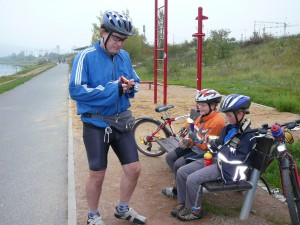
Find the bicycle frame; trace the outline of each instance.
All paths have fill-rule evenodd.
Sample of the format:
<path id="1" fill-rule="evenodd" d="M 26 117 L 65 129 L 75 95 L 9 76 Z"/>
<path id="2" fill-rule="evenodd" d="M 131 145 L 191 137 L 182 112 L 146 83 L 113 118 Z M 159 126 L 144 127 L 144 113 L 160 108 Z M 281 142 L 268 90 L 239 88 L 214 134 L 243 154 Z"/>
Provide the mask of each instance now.
<path id="1" fill-rule="evenodd" d="M 166 116 L 165 118 L 163 117 L 160 118 L 165 122 L 160 122 L 160 126 L 150 135 L 147 137 L 147 141 L 149 142 L 153 141 L 153 137 L 160 131 L 163 129 L 166 129 L 170 136 L 176 137 L 176 134 L 175 129 L 174 129 L 172 124 L 173 122 L 183 118 L 189 117 L 189 115 L 188 114 L 184 115 L 178 117 L 170 118 L 167 112 L 165 112 Z M 182 137 L 186 136 L 186 133 L 184 133 L 179 136 Z"/>

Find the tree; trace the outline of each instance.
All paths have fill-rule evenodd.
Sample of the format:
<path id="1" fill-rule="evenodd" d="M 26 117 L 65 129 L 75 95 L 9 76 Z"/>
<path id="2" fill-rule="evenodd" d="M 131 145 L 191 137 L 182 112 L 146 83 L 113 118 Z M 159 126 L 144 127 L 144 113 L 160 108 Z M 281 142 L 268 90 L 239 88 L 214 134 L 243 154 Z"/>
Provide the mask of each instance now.
<path id="1" fill-rule="evenodd" d="M 213 63 L 216 59 L 222 59 L 230 57 L 232 52 L 234 39 L 229 38 L 230 30 L 221 29 L 219 30 L 215 30 L 211 31 L 209 36 L 205 42 L 204 41 L 204 46 L 203 50 L 204 54 L 204 62 L 205 64 L 209 64 Z"/>

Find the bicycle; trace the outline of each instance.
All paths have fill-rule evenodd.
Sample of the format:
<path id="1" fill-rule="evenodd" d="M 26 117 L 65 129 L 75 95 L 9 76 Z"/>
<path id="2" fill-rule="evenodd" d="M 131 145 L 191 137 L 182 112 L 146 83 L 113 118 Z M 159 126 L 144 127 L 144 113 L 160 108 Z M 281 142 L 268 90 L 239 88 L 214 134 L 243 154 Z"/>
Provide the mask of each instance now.
<path id="1" fill-rule="evenodd" d="M 273 148 L 271 148 L 270 152 L 265 154 L 263 157 L 266 157 L 266 163 L 262 170 L 262 174 L 266 170 L 274 159 L 277 159 L 279 168 L 283 194 L 286 199 L 291 220 L 293 225 L 300 225 L 300 181 L 297 167 L 292 155 L 288 151 L 286 147 L 286 143 L 293 144 L 293 135 L 288 131 L 299 130 L 300 128 L 300 120 L 290 122 L 281 124 L 276 123 L 270 126 L 267 124 L 262 125 L 262 127 L 248 131 L 246 132 L 255 132 L 257 137 L 260 137 L 270 135 L 273 139 Z M 272 193 L 267 183 L 261 176 L 260 178 L 266 186 L 269 193 L 272 194 Z"/>
<path id="2" fill-rule="evenodd" d="M 171 136 L 181 138 L 185 137 L 189 131 L 183 126 L 177 133 L 172 123 L 180 119 L 189 118 L 192 114 L 196 117 L 197 111 L 192 109 L 191 114 L 188 114 L 176 117 L 170 117 L 168 110 L 174 108 L 173 104 L 160 106 L 155 107 L 155 111 L 159 113 L 165 113 L 161 117 L 162 122 L 158 120 L 151 117 L 145 117 L 137 118 L 133 130 L 134 137 L 139 151 L 144 154 L 151 157 L 156 157 L 164 154 L 165 152 L 156 142 L 157 139 L 166 138 Z"/>

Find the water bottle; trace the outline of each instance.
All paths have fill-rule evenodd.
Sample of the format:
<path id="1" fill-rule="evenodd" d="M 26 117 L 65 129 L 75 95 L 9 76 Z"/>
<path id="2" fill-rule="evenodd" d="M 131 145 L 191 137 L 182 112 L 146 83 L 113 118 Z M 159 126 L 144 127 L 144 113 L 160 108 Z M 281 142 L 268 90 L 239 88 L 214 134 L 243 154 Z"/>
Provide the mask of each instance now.
<path id="1" fill-rule="evenodd" d="M 208 166 L 213 164 L 213 159 L 212 155 L 210 151 L 207 151 L 204 155 L 204 160 L 205 166 Z"/>

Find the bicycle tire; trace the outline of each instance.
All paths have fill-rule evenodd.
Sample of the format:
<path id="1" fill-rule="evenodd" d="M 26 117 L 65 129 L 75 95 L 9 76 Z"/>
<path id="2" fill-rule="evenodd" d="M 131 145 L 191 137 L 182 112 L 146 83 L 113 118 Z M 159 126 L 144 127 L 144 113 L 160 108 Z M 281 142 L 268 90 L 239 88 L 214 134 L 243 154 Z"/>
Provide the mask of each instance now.
<path id="1" fill-rule="evenodd" d="M 294 198 L 295 203 L 298 214 L 298 219 L 300 223 L 300 191 L 297 178 L 295 177 L 298 175 L 296 175 L 294 170 L 290 170 L 291 174 L 290 172 L 290 177 L 291 183 L 293 188 Z"/>
<path id="2" fill-rule="evenodd" d="M 136 142 L 137 148 L 140 152 L 148 156 L 152 157 L 156 157 L 164 154 L 166 152 L 156 143 L 155 139 L 160 138 L 165 138 L 170 136 L 169 131 L 165 128 L 161 129 L 156 135 L 152 137 L 152 141 L 146 141 L 146 138 L 152 134 L 157 128 L 161 124 L 159 121 L 149 118 L 143 118 L 145 119 L 138 120 L 135 124 L 133 128 L 133 132 L 134 138 Z"/>
<path id="3" fill-rule="evenodd" d="M 287 168 L 283 168 L 282 171 L 282 180 L 284 191 L 284 193 L 288 207 L 289 212 L 291 220 L 293 225 L 298 225 L 300 224 L 299 217 L 299 212 L 298 212 L 300 205 L 299 207 L 299 202 L 298 202 L 294 200 L 299 199 L 299 196 L 295 196 L 295 193 L 299 193 L 298 186 L 295 186 L 293 182 L 291 182 L 292 176 L 289 169 Z"/>

